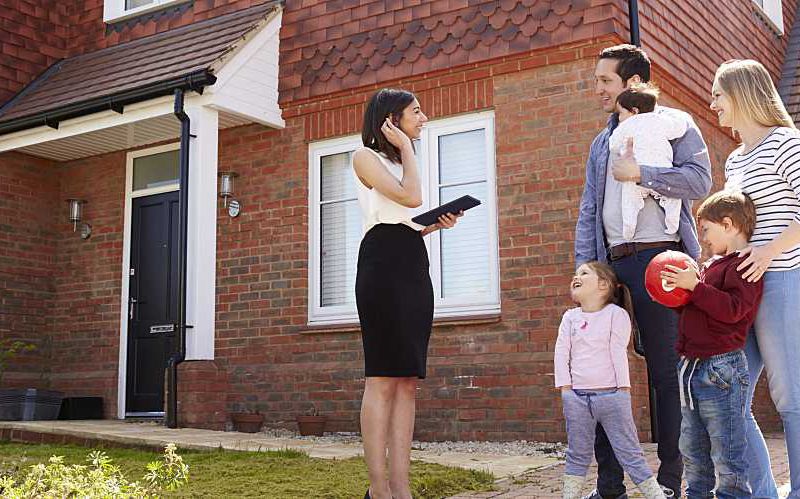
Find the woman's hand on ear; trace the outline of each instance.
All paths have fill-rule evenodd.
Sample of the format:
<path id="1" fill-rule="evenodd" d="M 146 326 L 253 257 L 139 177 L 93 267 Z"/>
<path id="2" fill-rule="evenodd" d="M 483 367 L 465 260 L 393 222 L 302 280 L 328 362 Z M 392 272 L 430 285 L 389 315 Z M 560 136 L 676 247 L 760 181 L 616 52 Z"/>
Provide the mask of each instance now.
<path id="1" fill-rule="evenodd" d="M 381 131 L 388 141 L 393 145 L 402 151 L 407 149 L 413 151 L 411 148 L 411 139 L 387 117 L 381 127 Z"/>

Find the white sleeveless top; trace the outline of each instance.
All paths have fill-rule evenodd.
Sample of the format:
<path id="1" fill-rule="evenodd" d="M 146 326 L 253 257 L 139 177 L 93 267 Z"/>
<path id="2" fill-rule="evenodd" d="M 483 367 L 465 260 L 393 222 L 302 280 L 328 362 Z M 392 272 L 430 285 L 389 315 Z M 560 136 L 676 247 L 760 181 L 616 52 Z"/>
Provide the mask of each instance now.
<path id="1" fill-rule="evenodd" d="M 362 215 L 363 229 L 362 234 L 366 234 L 372 227 L 378 224 L 404 224 L 417 231 L 421 230 L 425 227 L 410 220 L 415 214 L 413 210 L 398 203 L 381 194 L 377 189 L 365 187 L 353 168 L 353 172 L 356 182 L 358 199 Z M 390 160 L 383 154 L 365 147 L 369 151 L 376 156 L 393 176 L 399 180 L 403 178 L 403 166 Z"/>

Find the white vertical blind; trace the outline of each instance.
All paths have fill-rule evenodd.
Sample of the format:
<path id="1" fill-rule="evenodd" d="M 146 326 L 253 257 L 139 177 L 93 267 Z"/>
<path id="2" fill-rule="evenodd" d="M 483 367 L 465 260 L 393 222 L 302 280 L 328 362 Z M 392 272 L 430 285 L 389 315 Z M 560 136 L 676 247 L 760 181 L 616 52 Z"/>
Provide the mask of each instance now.
<path id="1" fill-rule="evenodd" d="M 351 166 L 351 152 L 346 152 L 320 157 L 320 284 L 319 289 L 321 307 L 355 304 L 354 292 L 357 256 L 362 229 L 361 218 Z"/>
<path id="2" fill-rule="evenodd" d="M 487 208 L 487 162 L 485 128 L 470 131 L 438 136 L 439 190 L 440 203 L 445 203 L 467 194 L 481 200 L 482 204 L 470 210 L 459 222 L 456 229 L 442 232 L 440 238 L 441 298 L 470 297 L 489 294 L 490 290 L 490 253 L 488 233 L 489 227 L 489 212 Z"/>

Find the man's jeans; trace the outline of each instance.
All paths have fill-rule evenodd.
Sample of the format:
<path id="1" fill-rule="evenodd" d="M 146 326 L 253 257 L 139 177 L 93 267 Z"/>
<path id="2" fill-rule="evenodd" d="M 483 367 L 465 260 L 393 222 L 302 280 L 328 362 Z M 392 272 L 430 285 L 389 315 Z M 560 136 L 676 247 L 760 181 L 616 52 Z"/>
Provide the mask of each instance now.
<path id="1" fill-rule="evenodd" d="M 678 364 L 678 374 L 683 392 L 681 433 L 679 443 L 684 462 L 687 485 L 686 496 L 691 499 L 715 497 L 712 491 L 716 488 L 716 497 L 720 499 L 751 498 L 751 489 L 747 482 L 745 402 L 749 381 L 747 362 L 743 350 L 713 356 L 708 359 L 682 359 Z"/>
<path id="2" fill-rule="evenodd" d="M 746 406 L 749 473 L 754 498 L 778 498 L 777 492 L 770 468 L 769 454 L 760 431 L 752 415 L 751 408 L 753 393 L 762 369 L 766 372 L 771 397 L 782 420 L 788 454 L 791 479 L 791 490 L 787 499 L 800 499 L 800 377 L 797 365 L 800 352 L 800 268 L 789 271 L 771 271 L 764 275 L 764 290 L 760 307 L 754 323 L 754 333 L 749 334 L 745 351 L 750 371 L 751 382 Z"/>
<path id="3" fill-rule="evenodd" d="M 647 264 L 664 249 L 648 249 L 610 262 L 621 283 L 628 286 L 631 292 L 637 324 L 640 331 L 649 373 L 656 395 L 659 438 L 657 453 L 660 460 L 660 465 L 657 475 L 658 482 L 674 490 L 677 498 L 680 492 L 683 465 L 678 445 L 681 421 L 678 382 L 674 369 L 678 359 L 675 351 L 678 317 L 674 311 L 651 300 L 644 287 L 644 276 Z M 604 497 L 615 497 L 627 492 L 623 482 L 623 470 L 615 458 L 612 448 L 602 427 L 598 425 L 595 446 L 595 456 L 598 463 L 597 490 Z"/>

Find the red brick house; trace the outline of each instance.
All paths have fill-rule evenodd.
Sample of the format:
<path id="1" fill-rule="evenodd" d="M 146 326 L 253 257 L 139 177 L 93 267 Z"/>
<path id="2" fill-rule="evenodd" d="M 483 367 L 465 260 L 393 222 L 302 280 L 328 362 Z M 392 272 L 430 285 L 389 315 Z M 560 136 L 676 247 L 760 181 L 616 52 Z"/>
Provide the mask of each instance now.
<path id="1" fill-rule="evenodd" d="M 484 201 L 455 230 L 427 238 L 436 297 L 436 318 L 429 358 L 429 377 L 420 385 L 417 437 L 424 439 L 561 439 L 564 435 L 558 400 L 552 390 L 552 350 L 573 264 L 572 240 L 588 145 L 606 120 L 593 96 L 593 67 L 600 48 L 629 40 L 629 4 L 621 0 L 285 0 L 94 0 L 82 1 L 5 1 L 0 18 L 0 335 L 48 346 L 17 359 L 4 383 L 25 387 L 43 382 L 72 396 L 102 396 L 108 418 L 161 414 L 164 409 L 164 363 L 179 342 L 181 207 L 186 210 L 186 360 L 178 365 L 178 417 L 180 425 L 223 428 L 232 412 L 246 409 L 263 411 L 270 426 L 287 426 L 312 407 L 331 417 L 331 430 L 356 430 L 363 382 L 360 342 L 352 292 L 360 223 L 349 167 L 350 154 L 359 144 L 359 124 L 366 100 L 378 87 L 397 86 L 415 91 L 431 120 L 418 148 L 426 179 L 426 207 L 469 192 Z M 734 56 L 760 59 L 772 73 L 795 117 L 799 112 L 797 0 L 736 0 L 720 5 L 699 1 L 641 0 L 638 4 L 642 43 L 654 61 L 654 77 L 669 104 L 692 112 L 706 137 L 718 187 L 725 158 L 736 142 L 706 106 L 713 73 L 719 63 Z M 646 374 L 641 361 L 631 357 L 638 380 L 634 393 L 643 437 L 649 430 Z M 219 172 L 236 172 L 233 195 L 241 210 L 234 218 L 217 194 Z M 778 422 L 762 385 L 759 396 L 760 421 L 769 428 Z M 180 201 L 180 150 L 188 151 L 188 203 Z M 68 198 L 84 200 L 81 222 L 68 222 Z M 176 90 L 190 124 L 181 147 Z"/>

